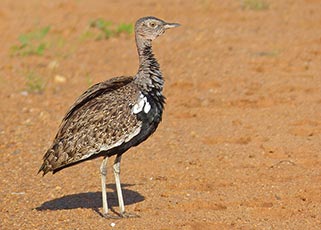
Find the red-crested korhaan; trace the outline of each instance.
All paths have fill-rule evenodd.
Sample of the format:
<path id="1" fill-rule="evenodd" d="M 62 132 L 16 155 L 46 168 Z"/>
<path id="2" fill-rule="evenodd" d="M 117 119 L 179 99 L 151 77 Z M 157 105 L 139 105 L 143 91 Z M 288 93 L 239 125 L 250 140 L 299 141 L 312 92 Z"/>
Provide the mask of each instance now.
<path id="1" fill-rule="evenodd" d="M 140 18 L 135 25 L 135 36 L 139 59 L 139 68 L 137 74 L 133 76 L 125 76 L 117 77 L 95 84 L 82 94 L 71 107 L 63 119 L 53 143 L 43 157 L 43 163 L 38 172 L 43 171 L 43 175 L 49 172 L 55 173 L 67 167 L 72 166 L 81 162 L 99 157 L 104 157 L 100 168 L 102 192 L 103 215 L 107 218 L 111 218 L 115 217 L 108 212 L 108 208 L 106 188 L 107 161 L 109 157 L 116 155 L 113 168 L 119 205 L 119 217 L 133 217 L 136 215 L 125 212 L 125 208 L 122 193 L 120 179 L 120 165 L 122 154 L 130 148 L 139 144 L 147 139 L 156 129 L 161 121 L 165 102 L 165 98 L 162 93 L 164 82 L 160 68 L 158 63 L 152 52 L 152 41 L 156 38 L 164 33 L 167 29 L 179 26 L 177 23 L 169 23 L 157 18 L 151 16 Z"/>

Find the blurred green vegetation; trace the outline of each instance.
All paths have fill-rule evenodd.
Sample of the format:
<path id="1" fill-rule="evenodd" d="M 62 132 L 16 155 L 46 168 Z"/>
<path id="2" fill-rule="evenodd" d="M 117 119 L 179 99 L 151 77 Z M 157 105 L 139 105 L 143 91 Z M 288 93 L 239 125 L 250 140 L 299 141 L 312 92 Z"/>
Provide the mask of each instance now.
<path id="1" fill-rule="evenodd" d="M 26 76 L 26 91 L 30 93 L 42 93 L 44 91 L 45 87 L 45 82 L 43 78 L 42 78 L 37 74 L 33 71 L 30 71 Z"/>
<path id="2" fill-rule="evenodd" d="M 113 24 L 113 22 L 104 20 L 104 19 L 99 18 L 90 22 L 90 27 L 98 29 L 100 32 L 96 37 L 96 39 L 100 40 L 101 39 L 109 39 L 109 38 L 118 36 L 121 34 L 127 34 L 129 35 L 133 33 L 134 29 L 134 28 L 133 24 L 122 23 L 118 24 Z M 85 35 L 83 35 L 89 37 L 93 35 L 87 31 Z"/>
<path id="3" fill-rule="evenodd" d="M 266 10 L 269 8 L 269 3 L 264 0 L 240 0 L 242 1 L 241 5 L 242 3 L 242 8 L 245 9 L 253 10 L 257 11 Z"/>
<path id="4" fill-rule="evenodd" d="M 48 47 L 48 43 L 44 39 L 50 30 L 50 26 L 47 26 L 28 33 L 23 34 L 18 37 L 19 44 L 17 45 L 12 46 L 11 49 L 12 55 L 24 56 L 31 55 L 37 55 L 41 56 Z"/>

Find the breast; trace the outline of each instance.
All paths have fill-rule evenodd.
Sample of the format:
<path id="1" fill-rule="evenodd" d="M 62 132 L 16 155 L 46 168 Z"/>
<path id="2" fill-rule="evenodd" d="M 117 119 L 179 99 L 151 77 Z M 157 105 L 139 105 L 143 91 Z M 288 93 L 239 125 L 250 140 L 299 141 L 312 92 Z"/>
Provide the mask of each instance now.
<path id="1" fill-rule="evenodd" d="M 158 102 L 152 95 L 141 92 L 140 93 L 137 98 L 136 102 L 131 109 L 133 114 L 137 116 L 138 120 L 142 121 L 145 125 L 152 125 L 161 121 L 162 114 L 163 110 L 163 105 Z"/>

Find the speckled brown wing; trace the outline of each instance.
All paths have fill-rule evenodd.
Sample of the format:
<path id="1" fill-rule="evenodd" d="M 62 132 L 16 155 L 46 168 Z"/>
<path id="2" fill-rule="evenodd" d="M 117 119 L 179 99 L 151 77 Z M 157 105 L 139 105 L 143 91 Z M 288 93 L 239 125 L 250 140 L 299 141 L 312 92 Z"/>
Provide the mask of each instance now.
<path id="1" fill-rule="evenodd" d="M 116 77 L 106 81 L 98 83 L 92 86 L 85 91 L 75 102 L 70 108 L 68 112 L 66 114 L 63 120 L 67 120 L 77 109 L 87 102 L 94 98 L 98 95 L 112 91 L 113 91 L 119 88 L 132 82 L 134 78 L 127 76 L 124 76 L 120 77 Z"/>
<path id="2" fill-rule="evenodd" d="M 131 109 L 137 100 L 140 93 L 136 85 L 132 83 L 132 77 L 120 77 L 94 85 L 83 94 L 79 98 L 69 110 L 64 118 L 53 143 L 52 147 L 48 150 L 44 156 L 44 162 L 39 171 L 43 171 L 45 175 L 49 171 L 57 171 L 68 166 L 89 158 L 93 158 L 101 152 L 110 150 L 127 142 L 140 132 L 141 125 L 141 121 L 133 114 Z M 116 153 L 110 153 L 111 156 Z"/>

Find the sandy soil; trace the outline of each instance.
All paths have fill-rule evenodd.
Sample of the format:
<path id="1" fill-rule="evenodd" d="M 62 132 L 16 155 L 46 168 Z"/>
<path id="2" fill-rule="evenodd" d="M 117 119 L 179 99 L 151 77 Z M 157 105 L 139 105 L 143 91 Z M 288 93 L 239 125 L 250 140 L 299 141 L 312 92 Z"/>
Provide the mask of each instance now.
<path id="1" fill-rule="evenodd" d="M 0 229 L 112 229 L 111 224 L 115 224 L 114 229 L 321 229 L 321 4 L 319 0 L 265 0 L 269 4 L 262 10 L 246 7 L 239 0 L 161 1 L 105 1 L 101 0 L 55 1 L 20 1 L 2 0 L 0 11 L 0 104 L 0 189 Z M 122 165 L 122 180 L 127 211 L 139 214 L 142 218 L 110 220 L 101 217 L 101 193 L 99 172 L 100 158 L 44 177 L 37 175 L 45 150 L 49 147 L 66 110 L 89 85 L 115 76 L 136 74 L 138 64 L 133 34 L 98 41 L 85 35 L 90 21 L 100 17 L 118 23 L 122 22 L 133 23 L 138 17 L 153 15 L 169 21 L 182 23 L 182 27 L 168 32 L 154 43 L 154 51 L 161 65 L 166 80 L 165 93 L 168 99 L 163 121 L 158 130 L 149 140 L 124 154 Z M 32 55 L 20 56 L 14 54 L 12 47 L 18 44 L 18 36 L 46 26 L 51 28 L 45 39 L 49 45 L 42 56 Z M 108 174 L 108 197 L 114 210 L 118 211 L 113 176 Z M 41 83 L 46 83 L 41 93 L 28 92 Z"/>

